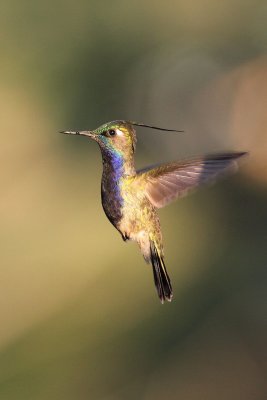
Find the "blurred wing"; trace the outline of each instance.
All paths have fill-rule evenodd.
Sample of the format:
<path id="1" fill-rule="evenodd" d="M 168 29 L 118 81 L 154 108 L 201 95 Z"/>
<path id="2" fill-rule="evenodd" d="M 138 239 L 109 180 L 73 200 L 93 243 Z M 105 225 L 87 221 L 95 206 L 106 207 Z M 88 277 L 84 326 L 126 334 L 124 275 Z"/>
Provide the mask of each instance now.
<path id="1" fill-rule="evenodd" d="M 234 171 L 237 169 L 237 164 L 236 160 L 247 153 L 229 153 L 203 157 L 198 159 L 186 160 L 182 162 L 178 162 L 151 167 L 138 171 L 138 174 L 144 183 L 146 195 L 152 204 L 157 208 L 163 207 L 178 198 L 185 195 L 190 191 L 202 184 L 214 181 L 216 177 L 224 174 L 224 173 Z"/>

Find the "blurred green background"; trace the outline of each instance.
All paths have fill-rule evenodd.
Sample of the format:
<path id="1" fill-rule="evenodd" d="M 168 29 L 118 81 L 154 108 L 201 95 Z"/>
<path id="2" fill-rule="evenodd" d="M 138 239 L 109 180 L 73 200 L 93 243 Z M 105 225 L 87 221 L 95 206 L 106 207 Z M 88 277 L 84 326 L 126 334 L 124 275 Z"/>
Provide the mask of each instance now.
<path id="1" fill-rule="evenodd" d="M 152 400 L 164 399 L 203 400 L 266 400 L 267 268 L 267 112 L 267 4 L 261 0 L 145 1 L 24 1 L 1 1 L 0 23 L 1 35 L 0 113 L 1 135 L 0 159 L 2 175 L 0 206 L 1 219 L 0 316 L 0 400 L 85 400 Z M 162 306 L 157 297 L 150 268 L 146 266 L 135 244 L 124 244 L 103 213 L 100 200 L 101 160 L 97 145 L 83 138 L 58 135 L 58 131 L 64 129 L 89 129 L 113 119 L 130 119 L 170 128 L 185 129 L 184 135 L 138 129 L 137 167 L 199 154 L 229 150 L 247 150 L 251 155 L 242 162 L 239 173 L 176 203 L 160 212 L 165 244 L 166 261 L 175 292 L 173 303 Z"/>

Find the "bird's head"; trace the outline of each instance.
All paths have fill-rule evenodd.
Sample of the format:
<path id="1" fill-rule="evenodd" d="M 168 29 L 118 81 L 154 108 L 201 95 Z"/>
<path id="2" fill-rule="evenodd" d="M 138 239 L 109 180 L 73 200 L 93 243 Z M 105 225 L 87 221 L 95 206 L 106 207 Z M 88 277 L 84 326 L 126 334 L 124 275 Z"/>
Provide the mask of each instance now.
<path id="1" fill-rule="evenodd" d="M 120 120 L 116 120 L 104 124 L 94 130 L 90 131 L 64 131 L 61 133 L 86 136 L 96 141 L 99 145 L 102 150 L 120 153 L 122 154 L 132 152 L 132 154 L 135 150 L 137 140 L 135 130 L 132 123 L 127 121 Z"/>
<path id="2" fill-rule="evenodd" d="M 116 120 L 104 124 L 94 130 L 88 131 L 60 131 L 65 134 L 79 135 L 86 136 L 96 141 L 99 145 L 103 153 L 115 153 L 120 156 L 127 158 L 129 156 L 133 155 L 136 145 L 137 140 L 135 131 L 134 126 L 139 126 L 143 127 L 150 128 L 162 131 L 175 132 L 183 132 L 183 131 L 171 129 L 161 128 L 131 121 L 120 120 Z"/>

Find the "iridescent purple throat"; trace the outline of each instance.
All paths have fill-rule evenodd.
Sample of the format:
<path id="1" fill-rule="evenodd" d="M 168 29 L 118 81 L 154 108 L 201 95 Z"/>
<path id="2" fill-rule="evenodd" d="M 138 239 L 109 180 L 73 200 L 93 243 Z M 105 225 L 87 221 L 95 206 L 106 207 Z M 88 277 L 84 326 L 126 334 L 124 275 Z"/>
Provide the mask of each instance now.
<path id="1" fill-rule="evenodd" d="M 102 196 L 102 204 L 105 212 L 110 221 L 115 225 L 118 223 L 122 216 L 123 199 L 121 195 L 120 183 L 120 179 L 123 174 L 124 169 L 123 166 L 124 162 L 123 155 L 118 152 L 116 152 L 105 149 L 105 153 L 103 155 L 103 171 L 101 192 Z"/>

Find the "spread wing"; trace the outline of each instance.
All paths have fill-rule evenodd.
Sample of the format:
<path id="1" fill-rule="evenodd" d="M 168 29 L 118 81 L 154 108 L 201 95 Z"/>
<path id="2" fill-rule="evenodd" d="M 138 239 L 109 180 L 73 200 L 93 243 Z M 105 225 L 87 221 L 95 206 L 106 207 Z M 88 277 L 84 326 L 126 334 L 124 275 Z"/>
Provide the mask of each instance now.
<path id="1" fill-rule="evenodd" d="M 146 195 L 153 205 L 157 208 L 163 207 L 180 197 L 185 195 L 190 191 L 202 184 L 213 181 L 219 176 L 237 169 L 237 164 L 236 160 L 245 154 L 244 152 L 240 153 L 230 153 L 207 156 L 200 158 L 167 164 L 160 165 L 155 167 L 151 167 L 138 171 L 137 176 L 141 178 L 144 184 Z"/>

